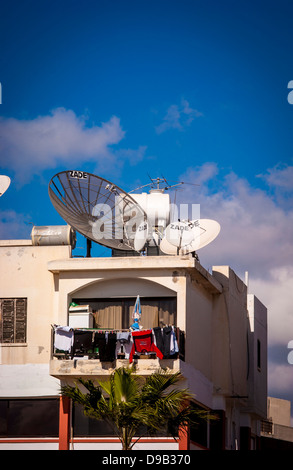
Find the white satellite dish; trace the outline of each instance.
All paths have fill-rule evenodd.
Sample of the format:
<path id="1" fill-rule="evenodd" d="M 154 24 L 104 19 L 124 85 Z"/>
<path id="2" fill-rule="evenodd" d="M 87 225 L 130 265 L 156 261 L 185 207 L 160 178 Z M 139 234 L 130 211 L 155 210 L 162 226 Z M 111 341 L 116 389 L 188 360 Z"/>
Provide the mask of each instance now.
<path id="1" fill-rule="evenodd" d="M 166 237 L 163 237 L 163 238 L 160 243 L 160 249 L 164 254 L 169 255 L 175 255 L 179 254 L 179 248 L 169 242 Z"/>
<path id="2" fill-rule="evenodd" d="M 209 219 L 200 219 L 189 222 L 175 222 L 171 224 L 166 228 L 165 235 L 160 244 L 161 251 L 168 255 L 184 254 L 197 251 L 212 242 L 218 235 L 220 231 L 220 224 L 216 221 Z"/>
<path id="3" fill-rule="evenodd" d="M 11 180 L 8 176 L 4 175 L 0 175 L 0 196 L 2 196 L 6 191 L 10 185 L 11 181 Z"/>
<path id="4" fill-rule="evenodd" d="M 216 221 L 211 219 L 200 219 L 199 222 L 199 227 L 200 229 L 198 234 L 199 238 L 199 241 L 197 249 L 203 248 L 204 247 L 210 243 L 219 235 L 221 228 L 220 224 Z M 196 240 L 195 242 L 195 246 L 197 244 Z"/>
<path id="5" fill-rule="evenodd" d="M 166 227 L 165 236 L 169 243 L 179 248 L 188 245 L 196 239 L 198 239 L 199 231 L 199 220 L 189 222 L 187 221 L 181 221 L 173 222 Z"/>
<path id="6" fill-rule="evenodd" d="M 147 221 L 142 221 L 139 225 L 136 231 L 134 239 L 134 249 L 137 251 L 141 251 L 144 247 L 148 238 L 149 227 Z"/>

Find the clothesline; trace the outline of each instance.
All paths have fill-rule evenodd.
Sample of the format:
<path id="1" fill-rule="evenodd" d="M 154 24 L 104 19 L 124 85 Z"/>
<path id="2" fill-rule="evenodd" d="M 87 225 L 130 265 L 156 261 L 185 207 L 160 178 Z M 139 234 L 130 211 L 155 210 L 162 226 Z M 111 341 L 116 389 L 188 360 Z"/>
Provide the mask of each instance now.
<path id="1" fill-rule="evenodd" d="M 139 330 L 134 330 L 130 328 L 95 328 L 77 327 L 63 326 L 52 324 L 52 328 L 67 328 L 73 331 L 76 330 L 82 331 L 86 331 L 99 332 L 99 331 L 104 332 L 124 332 L 141 331 L 145 331 L 156 328 L 160 328 L 162 329 L 166 327 L 171 327 L 178 328 L 174 325 L 170 324 L 164 324 L 164 327 L 158 327 L 142 328 Z"/>
<path id="2" fill-rule="evenodd" d="M 51 324 L 52 328 L 60 327 L 61 328 L 69 328 L 72 330 L 76 330 L 93 331 L 93 332 L 100 331 L 111 331 L 115 332 L 122 331 L 130 331 L 128 327 L 128 329 L 116 328 L 101 328 L 103 327 L 98 328 L 94 328 L 78 327 L 73 327 L 67 326 L 67 327 L 54 324 Z"/>
<path id="3" fill-rule="evenodd" d="M 132 331 L 119 329 L 115 330 L 108 329 L 72 328 L 66 325 L 65 327 L 54 325 L 54 346 L 56 350 L 67 352 L 73 356 L 77 353 L 86 353 L 91 350 L 97 350 L 101 361 L 112 361 L 118 356 L 119 352 L 124 354 L 131 364 L 134 354 L 148 354 L 155 353 L 160 359 L 173 356 L 179 352 L 178 344 L 175 332 L 176 327 L 172 326 L 163 328 L 157 327 Z"/>

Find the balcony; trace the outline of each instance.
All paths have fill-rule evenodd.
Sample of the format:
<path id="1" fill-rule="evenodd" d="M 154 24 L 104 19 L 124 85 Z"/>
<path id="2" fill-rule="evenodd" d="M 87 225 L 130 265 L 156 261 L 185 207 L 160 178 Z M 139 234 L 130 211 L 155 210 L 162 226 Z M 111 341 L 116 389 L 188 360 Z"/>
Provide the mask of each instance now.
<path id="1" fill-rule="evenodd" d="M 50 368 L 50 375 L 60 379 L 66 379 L 82 377 L 92 378 L 96 377 L 107 376 L 113 372 L 116 368 L 133 366 L 139 375 L 148 375 L 161 368 L 174 372 L 180 370 L 180 361 L 185 360 L 185 333 L 177 327 L 155 328 L 147 330 L 132 331 L 128 330 L 114 330 L 104 329 L 63 327 L 52 325 L 52 334 Z"/>

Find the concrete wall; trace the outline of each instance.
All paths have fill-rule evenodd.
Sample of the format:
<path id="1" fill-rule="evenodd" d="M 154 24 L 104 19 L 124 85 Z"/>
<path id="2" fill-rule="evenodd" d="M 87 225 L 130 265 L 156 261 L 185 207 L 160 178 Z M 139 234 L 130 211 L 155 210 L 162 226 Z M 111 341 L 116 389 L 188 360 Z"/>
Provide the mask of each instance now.
<path id="1" fill-rule="evenodd" d="M 249 360 L 248 383 L 249 404 L 251 405 L 251 410 L 263 417 L 265 420 L 267 413 L 267 339 L 267 309 L 254 295 L 250 294 L 248 296 L 249 333 L 248 341 L 249 349 Z M 258 362 L 258 341 L 260 348 L 260 368 Z"/>
<path id="2" fill-rule="evenodd" d="M 267 404 L 268 412 L 267 410 L 268 419 L 272 420 L 273 423 L 276 424 L 289 427 L 291 424 L 291 402 L 287 400 L 280 399 L 273 397 L 268 397 Z"/>
<path id="3" fill-rule="evenodd" d="M 57 320 L 53 302 L 54 287 L 52 274 L 47 270 L 47 264 L 50 259 L 70 257 L 71 250 L 70 246 L 32 246 L 30 240 L 17 240 L 15 241 L 0 241 L 0 298 L 11 298 L 24 297 L 28 299 L 27 306 L 27 342 L 23 344 L 0 344 L 0 392 L 1 396 L 33 396 L 46 395 L 57 393 L 56 380 L 49 376 L 49 369 L 48 365 L 50 357 L 51 337 L 51 324 Z"/>
<path id="4" fill-rule="evenodd" d="M 222 393 L 234 396 L 246 396 L 248 392 L 247 389 L 247 373 L 248 369 L 247 348 L 248 314 L 247 316 L 247 287 L 229 266 L 213 267 L 213 274 L 223 286 L 223 294 L 214 299 L 213 326 L 213 381 L 216 389 Z"/>
<path id="5" fill-rule="evenodd" d="M 185 356 L 186 362 L 196 369 L 198 371 L 204 374 L 208 380 L 212 380 L 212 363 L 211 359 L 212 343 L 212 327 L 213 305 L 213 297 L 201 286 L 191 281 L 190 277 L 187 277 L 186 294 L 186 339 Z"/>

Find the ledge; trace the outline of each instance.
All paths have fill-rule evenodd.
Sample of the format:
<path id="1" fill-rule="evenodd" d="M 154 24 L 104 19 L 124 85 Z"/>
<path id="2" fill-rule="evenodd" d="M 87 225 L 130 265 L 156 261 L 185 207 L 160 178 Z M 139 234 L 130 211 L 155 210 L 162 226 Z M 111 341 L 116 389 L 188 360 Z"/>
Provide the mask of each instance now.
<path id="1" fill-rule="evenodd" d="M 20 239 L 12 240 L 8 239 L 10 240 L 0 240 L 0 247 L 5 247 L 20 246 L 18 247 L 25 246 L 33 246 L 32 243 L 33 242 L 29 239 Z"/>
<path id="2" fill-rule="evenodd" d="M 136 269 L 140 269 L 167 268 L 171 269 L 186 268 L 193 268 L 196 260 L 191 256 L 142 256 L 140 257 L 124 257 L 84 258 L 74 258 L 49 261 L 48 266 L 48 270 L 55 273 L 67 271 L 82 271 L 113 270 Z"/>
<path id="3" fill-rule="evenodd" d="M 52 359 L 50 362 L 50 375 L 59 379 L 75 379 L 79 377 L 108 377 L 116 368 L 123 367 L 129 367 L 134 366 L 138 375 L 149 375 L 162 368 L 172 372 L 176 372 L 180 370 L 181 359 L 165 359 L 159 360 L 158 358 L 152 359 L 134 359 L 132 364 L 129 364 L 129 359 L 117 359 L 112 362 L 102 362 L 98 359 L 81 359 L 64 360 Z"/>
<path id="4" fill-rule="evenodd" d="M 130 257 L 80 258 L 73 258 L 49 261 L 47 266 L 49 271 L 56 275 L 62 272 L 72 272 L 76 273 L 84 271 L 116 271 L 142 269 L 140 270 L 159 269 L 177 270 L 184 269 L 189 273 L 192 279 L 204 286 L 207 290 L 213 294 L 218 294 L 222 292 L 222 286 L 218 280 L 214 277 L 191 255 L 186 255 L 182 256 L 152 256 Z"/>

